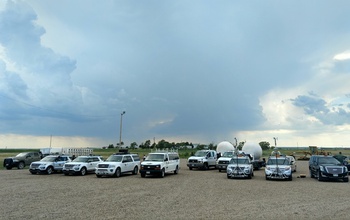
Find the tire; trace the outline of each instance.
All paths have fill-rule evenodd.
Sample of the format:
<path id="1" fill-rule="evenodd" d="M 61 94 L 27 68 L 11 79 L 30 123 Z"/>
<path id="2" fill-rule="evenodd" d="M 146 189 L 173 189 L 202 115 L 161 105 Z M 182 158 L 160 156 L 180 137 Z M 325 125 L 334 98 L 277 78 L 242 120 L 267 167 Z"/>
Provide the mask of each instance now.
<path id="1" fill-rule="evenodd" d="M 219 172 L 221 172 L 221 169 L 219 169 Z"/>
<path id="2" fill-rule="evenodd" d="M 323 181 L 324 180 L 322 176 L 321 175 L 321 170 L 320 172 L 319 170 L 318 175 L 317 177 L 318 181 Z"/>
<path id="3" fill-rule="evenodd" d="M 310 176 L 310 178 L 315 178 L 315 177 L 312 172 L 313 171 L 309 170 Z"/>
<path id="4" fill-rule="evenodd" d="M 53 173 L 53 169 L 50 165 L 46 170 L 46 173 L 49 175 Z"/>
<path id="5" fill-rule="evenodd" d="M 101 175 L 96 174 L 97 179 L 98 178 L 101 178 L 103 176 Z"/>
<path id="6" fill-rule="evenodd" d="M 145 173 L 141 173 L 141 177 L 143 178 L 147 175 Z"/>
<path id="7" fill-rule="evenodd" d="M 135 166 L 132 173 L 134 175 L 138 174 L 138 166 Z"/>
<path id="8" fill-rule="evenodd" d="M 80 171 L 80 175 L 82 176 L 86 175 L 87 171 L 85 167 L 82 167 Z"/>
<path id="9" fill-rule="evenodd" d="M 343 179 L 343 182 L 349 182 L 349 178 L 347 177 Z"/>
<path id="10" fill-rule="evenodd" d="M 204 170 L 208 170 L 209 168 L 208 164 L 206 163 L 204 163 L 204 168 L 203 166 Z"/>
<path id="11" fill-rule="evenodd" d="M 252 173 L 252 177 L 254 177 L 254 172 L 252 171 L 251 175 Z"/>
<path id="12" fill-rule="evenodd" d="M 164 167 L 161 171 L 160 177 L 163 178 L 164 178 L 165 174 L 165 172 Z"/>
<path id="13" fill-rule="evenodd" d="M 30 171 L 31 174 L 35 175 L 37 173 L 35 172 Z"/>
<path id="14" fill-rule="evenodd" d="M 230 177 L 227 173 L 227 178 L 230 179 Z"/>
<path id="15" fill-rule="evenodd" d="M 178 174 L 179 170 L 178 166 L 177 165 L 175 171 L 174 169 L 174 174 Z"/>
<path id="16" fill-rule="evenodd" d="M 292 175 L 290 175 L 288 179 L 288 181 L 292 181 L 293 179 Z"/>
<path id="17" fill-rule="evenodd" d="M 64 173 L 65 176 L 68 176 L 70 174 L 68 173 Z"/>
<path id="18" fill-rule="evenodd" d="M 18 169 L 23 169 L 25 166 L 24 162 L 19 162 L 18 167 Z"/>
<path id="19" fill-rule="evenodd" d="M 118 178 L 121 176 L 121 169 L 118 167 L 115 172 L 115 177 Z"/>
<path id="20" fill-rule="evenodd" d="M 268 180 L 270 179 L 266 176 L 268 175 L 265 175 L 265 179 Z"/>
<path id="21" fill-rule="evenodd" d="M 189 170 L 192 170 L 192 167 L 189 167 Z"/>
<path id="22" fill-rule="evenodd" d="M 6 167 L 7 170 L 11 170 L 13 168 L 11 167 Z"/>
<path id="23" fill-rule="evenodd" d="M 249 176 L 246 178 L 251 179 L 252 179 L 252 174 L 251 173 L 247 175 Z"/>

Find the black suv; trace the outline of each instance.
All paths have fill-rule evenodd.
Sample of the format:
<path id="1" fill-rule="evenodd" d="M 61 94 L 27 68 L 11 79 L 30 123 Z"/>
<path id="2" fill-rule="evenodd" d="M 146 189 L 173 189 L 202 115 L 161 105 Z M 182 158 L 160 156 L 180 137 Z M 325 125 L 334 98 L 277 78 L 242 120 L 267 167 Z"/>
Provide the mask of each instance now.
<path id="1" fill-rule="evenodd" d="M 341 179 L 345 182 L 348 182 L 348 171 L 347 167 L 341 164 L 338 160 L 331 156 L 317 155 L 312 155 L 309 161 L 309 165 L 310 177 L 313 178 L 317 178 L 319 181 L 333 179 Z"/>

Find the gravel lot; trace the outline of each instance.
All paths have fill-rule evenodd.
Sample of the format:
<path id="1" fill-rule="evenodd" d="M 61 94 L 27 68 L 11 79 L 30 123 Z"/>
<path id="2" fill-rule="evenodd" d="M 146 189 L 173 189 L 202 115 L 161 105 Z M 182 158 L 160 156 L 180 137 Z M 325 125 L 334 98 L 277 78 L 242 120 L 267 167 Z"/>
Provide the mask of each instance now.
<path id="1" fill-rule="evenodd" d="M 31 175 L 28 170 L 0 170 L 1 219 L 350 219 L 350 212 L 349 183 L 337 182 L 319 182 L 309 177 L 307 163 L 306 161 L 297 161 L 297 171 L 293 177 L 293 181 L 266 181 L 263 170 L 255 171 L 255 176 L 250 180 L 227 179 L 225 173 L 214 170 L 205 171 L 199 170 L 189 170 L 186 165 L 186 160 L 182 158 L 180 171 L 178 175 L 170 174 L 163 178 L 152 177 L 142 178 L 138 175 L 125 175 L 120 178 L 98 178 L 93 174 L 82 176 L 65 176 L 61 174 L 43 175 Z M 301 174 L 307 174 L 307 178 L 296 178 Z"/>

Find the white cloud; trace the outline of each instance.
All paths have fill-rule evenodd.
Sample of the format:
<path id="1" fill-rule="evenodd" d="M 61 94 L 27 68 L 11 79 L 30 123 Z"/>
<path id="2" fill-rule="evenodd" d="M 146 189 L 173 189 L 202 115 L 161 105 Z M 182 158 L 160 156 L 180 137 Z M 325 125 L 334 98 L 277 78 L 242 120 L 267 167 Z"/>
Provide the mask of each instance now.
<path id="1" fill-rule="evenodd" d="M 333 59 L 336 60 L 341 60 L 339 61 L 346 60 L 350 59 L 350 52 L 348 51 L 346 52 L 345 52 L 335 55 Z"/>

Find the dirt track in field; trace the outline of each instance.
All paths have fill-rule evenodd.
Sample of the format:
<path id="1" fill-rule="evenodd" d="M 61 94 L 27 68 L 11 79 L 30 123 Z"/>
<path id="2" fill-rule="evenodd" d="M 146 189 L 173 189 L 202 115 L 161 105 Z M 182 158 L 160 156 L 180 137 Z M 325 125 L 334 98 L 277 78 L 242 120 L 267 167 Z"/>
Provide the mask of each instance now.
<path id="1" fill-rule="evenodd" d="M 166 175 L 165 178 L 151 177 L 142 178 L 138 175 L 125 175 L 120 178 L 98 178 L 93 174 L 82 176 L 65 176 L 61 174 L 43 175 L 31 175 L 28 170 L 0 170 L 1 219 L 151 219 L 270 219 L 350 219 L 350 183 L 336 182 L 319 182 L 309 177 L 307 163 L 306 161 L 297 161 L 297 172 L 293 174 L 293 181 L 266 181 L 263 170 L 254 171 L 255 176 L 251 180 L 227 179 L 225 173 L 214 170 L 205 171 L 199 170 L 189 170 L 186 165 L 186 160 L 182 159 L 180 172 L 176 175 L 172 174 Z M 307 178 L 297 178 L 301 173 L 307 174 Z"/>

